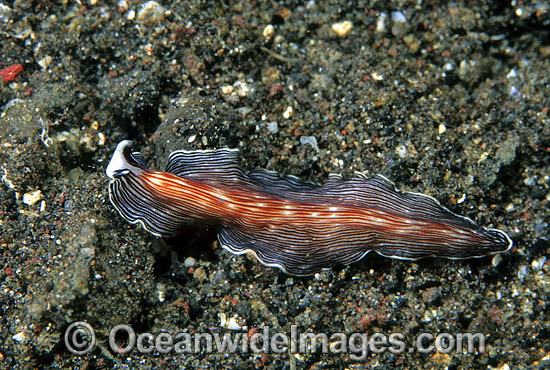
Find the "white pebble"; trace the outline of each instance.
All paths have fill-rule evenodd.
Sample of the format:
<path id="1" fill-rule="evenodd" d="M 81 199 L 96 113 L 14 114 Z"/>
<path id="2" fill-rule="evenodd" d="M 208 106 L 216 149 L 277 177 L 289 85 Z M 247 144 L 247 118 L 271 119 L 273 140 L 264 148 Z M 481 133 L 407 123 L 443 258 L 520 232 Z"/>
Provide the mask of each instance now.
<path id="1" fill-rule="evenodd" d="M 250 89 L 246 83 L 241 81 L 236 81 L 233 86 L 235 92 L 238 96 L 243 97 L 247 96 L 247 95 L 250 90 Z"/>
<path id="2" fill-rule="evenodd" d="M 406 18 L 402 12 L 398 11 L 392 11 L 391 14 L 392 21 L 396 23 L 406 23 Z"/>
<path id="3" fill-rule="evenodd" d="M 27 338 L 26 332 L 24 331 L 22 331 L 12 336 L 12 339 L 17 342 L 22 342 L 26 340 Z"/>
<path id="4" fill-rule="evenodd" d="M 353 27 L 353 23 L 350 21 L 342 21 L 344 22 L 339 22 L 332 25 L 332 29 L 339 37 L 343 37 L 349 34 Z"/>
<path id="5" fill-rule="evenodd" d="M 106 138 L 104 133 L 100 132 L 97 134 L 98 138 L 97 144 L 100 146 L 104 146 L 106 141 Z"/>
<path id="6" fill-rule="evenodd" d="M 443 70 L 448 71 L 454 70 L 454 68 L 453 64 L 448 62 L 443 65 Z"/>
<path id="7" fill-rule="evenodd" d="M 377 19 L 376 24 L 376 31 L 381 33 L 385 33 L 387 31 L 386 28 L 386 22 L 387 16 L 386 14 L 382 12 Z"/>
<path id="8" fill-rule="evenodd" d="M 42 199 L 42 195 L 40 190 L 37 190 L 31 193 L 25 193 L 23 196 L 23 203 L 24 203 L 31 206 L 35 204 L 40 200 Z"/>
<path id="9" fill-rule="evenodd" d="M 225 313 L 218 313 L 218 317 L 220 320 L 220 325 L 224 328 L 231 330 L 240 330 L 242 329 L 242 325 L 238 322 L 243 320 L 238 320 L 237 317 L 233 316 L 228 319 Z"/>
<path id="10" fill-rule="evenodd" d="M 272 121 L 267 124 L 267 129 L 270 133 L 274 134 L 278 132 L 278 125 L 276 121 Z"/>
<path id="11" fill-rule="evenodd" d="M 221 87 L 221 90 L 224 95 L 228 95 L 232 93 L 233 91 L 233 86 L 229 85 L 225 85 Z"/>
<path id="12" fill-rule="evenodd" d="M 270 24 L 266 26 L 263 31 L 263 35 L 266 40 L 268 40 L 272 38 L 274 34 L 274 29 L 273 25 Z"/>
<path id="13" fill-rule="evenodd" d="M 373 79 L 377 81 L 380 81 L 384 79 L 384 77 L 380 74 L 376 72 L 373 72 L 372 75 Z"/>
<path id="14" fill-rule="evenodd" d="M 187 268 L 193 267 L 196 263 L 196 259 L 192 257 L 187 257 L 184 261 L 184 266 Z"/>
<path id="15" fill-rule="evenodd" d="M 52 61 L 52 57 L 50 56 L 45 56 L 45 57 L 41 59 L 37 62 L 40 66 L 43 69 L 47 69 L 49 65 L 50 65 Z"/>
<path id="16" fill-rule="evenodd" d="M 483 152 L 485 153 L 482 153 L 478 160 L 478 164 L 482 162 L 488 158 L 489 157 L 489 153 L 487 152 Z"/>
<path id="17" fill-rule="evenodd" d="M 293 108 L 290 106 L 289 105 L 283 114 L 283 117 L 286 119 L 290 118 L 291 116 L 292 118 L 293 112 Z"/>

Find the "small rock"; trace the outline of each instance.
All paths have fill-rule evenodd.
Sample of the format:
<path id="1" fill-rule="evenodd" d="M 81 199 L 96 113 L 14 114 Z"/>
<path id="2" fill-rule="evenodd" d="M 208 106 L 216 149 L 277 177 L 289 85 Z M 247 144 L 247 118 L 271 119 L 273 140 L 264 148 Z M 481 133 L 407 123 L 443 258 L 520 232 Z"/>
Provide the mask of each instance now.
<path id="1" fill-rule="evenodd" d="M 283 117 L 286 119 L 290 118 L 291 116 L 292 118 L 293 112 L 293 108 L 290 106 L 289 105 L 283 114 Z"/>
<path id="2" fill-rule="evenodd" d="M 441 294 L 441 289 L 438 287 L 433 287 L 425 290 L 422 295 L 422 298 L 425 304 L 432 304 L 438 300 L 440 298 Z"/>
<path id="3" fill-rule="evenodd" d="M 220 324 L 223 328 L 231 330 L 241 330 L 242 328 L 242 323 L 245 321 L 236 315 L 233 316 L 228 319 L 225 313 L 218 313 L 218 317 L 220 320 Z"/>
<path id="4" fill-rule="evenodd" d="M 250 89 L 246 83 L 247 82 L 237 81 L 236 81 L 233 86 L 236 94 L 241 97 L 246 97 Z"/>
<path id="5" fill-rule="evenodd" d="M 198 267 L 194 272 L 193 277 L 201 283 L 202 283 L 207 279 L 207 275 L 205 269 L 201 266 L 202 267 Z"/>
<path id="6" fill-rule="evenodd" d="M 221 87 L 221 90 L 224 95 L 228 95 L 232 93 L 233 91 L 233 86 L 229 85 L 225 85 Z"/>
<path id="7" fill-rule="evenodd" d="M 274 33 L 274 29 L 273 25 L 270 24 L 266 26 L 263 31 L 263 36 L 266 40 L 270 40 L 273 37 Z"/>
<path id="8" fill-rule="evenodd" d="M 149 1 L 142 4 L 137 14 L 137 21 L 141 23 L 148 24 L 152 24 L 160 22 L 164 19 L 165 8 L 155 1 Z"/>
<path id="9" fill-rule="evenodd" d="M 40 190 L 36 190 L 36 191 L 29 193 L 25 193 L 23 196 L 23 203 L 32 206 L 42 199 L 42 195 Z"/>
<path id="10" fill-rule="evenodd" d="M 387 31 L 386 28 L 386 24 L 387 14 L 386 14 L 382 12 L 378 17 L 376 23 L 376 31 L 380 33 L 384 33 Z"/>
<path id="11" fill-rule="evenodd" d="M 347 36 L 352 29 L 354 24 L 350 21 L 342 21 L 344 22 L 339 22 L 332 25 L 332 29 L 339 37 L 343 37 Z"/>
<path id="12" fill-rule="evenodd" d="M 272 121 L 267 124 L 267 130 L 272 134 L 274 134 L 278 132 L 278 123 L 276 121 Z"/>
<path id="13" fill-rule="evenodd" d="M 12 339 L 17 342 L 24 342 L 26 341 L 28 336 L 26 331 L 22 331 L 12 336 Z"/>
<path id="14" fill-rule="evenodd" d="M 196 262 L 196 259 L 192 257 L 187 257 L 184 262 L 184 266 L 187 268 L 189 268 L 195 266 Z"/>

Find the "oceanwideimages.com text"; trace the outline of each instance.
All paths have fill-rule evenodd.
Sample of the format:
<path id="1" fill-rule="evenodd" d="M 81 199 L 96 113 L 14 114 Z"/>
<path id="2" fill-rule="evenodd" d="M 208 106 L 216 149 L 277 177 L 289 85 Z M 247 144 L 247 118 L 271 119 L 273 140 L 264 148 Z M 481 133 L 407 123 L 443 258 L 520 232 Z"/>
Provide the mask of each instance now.
<path id="1" fill-rule="evenodd" d="M 145 354 L 192 353 L 268 353 L 281 354 L 285 353 L 306 354 L 311 353 L 334 354 L 348 354 L 353 361 L 365 360 L 369 355 L 390 352 L 394 354 L 413 353 L 468 353 L 472 354 L 485 352 L 485 336 L 481 333 L 440 333 L 436 335 L 429 333 L 421 333 L 411 340 L 404 333 L 353 333 L 349 334 L 339 333 L 322 333 L 300 332 L 297 325 L 292 325 L 289 332 L 275 331 L 269 327 L 255 328 L 242 327 L 241 330 L 226 332 L 189 332 L 183 331 L 176 333 L 163 332 L 155 333 L 136 333 L 130 325 L 121 324 L 112 328 L 109 333 L 108 343 L 113 353 L 128 354 L 134 351 Z M 69 326 L 65 332 L 65 344 L 70 351 L 76 354 L 85 354 L 91 352 L 96 344 L 95 332 L 89 324 L 82 322 L 75 322 Z"/>

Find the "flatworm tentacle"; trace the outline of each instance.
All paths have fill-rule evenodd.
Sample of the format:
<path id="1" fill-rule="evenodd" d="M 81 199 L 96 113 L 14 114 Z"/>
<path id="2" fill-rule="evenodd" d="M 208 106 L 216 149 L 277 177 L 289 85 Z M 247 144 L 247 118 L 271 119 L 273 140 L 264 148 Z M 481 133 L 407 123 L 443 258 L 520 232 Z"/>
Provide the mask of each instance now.
<path id="1" fill-rule="evenodd" d="M 195 222 L 204 222 L 217 225 L 219 243 L 234 254 L 253 253 L 262 264 L 279 268 L 292 275 L 304 276 L 341 264 L 350 264 L 359 260 L 372 250 L 386 257 L 405 259 L 417 259 L 430 256 L 456 259 L 478 257 L 506 251 L 512 247 L 512 240 L 502 231 L 478 226 L 470 219 L 457 215 L 441 205 L 434 198 L 421 194 L 396 190 L 392 182 L 380 175 L 368 178 L 358 172 L 346 180 L 332 174 L 323 186 L 305 183 L 293 177 L 280 177 L 274 173 L 263 170 L 256 170 L 246 174 L 241 170 L 237 150 L 223 149 L 208 151 L 178 151 L 171 154 L 165 172 L 148 170 L 141 154 L 129 151 L 131 141 L 120 142 L 106 171 L 112 180 L 109 185 L 109 199 L 122 216 L 131 223 L 139 223 L 154 235 L 163 236 L 175 233 L 184 225 Z"/>

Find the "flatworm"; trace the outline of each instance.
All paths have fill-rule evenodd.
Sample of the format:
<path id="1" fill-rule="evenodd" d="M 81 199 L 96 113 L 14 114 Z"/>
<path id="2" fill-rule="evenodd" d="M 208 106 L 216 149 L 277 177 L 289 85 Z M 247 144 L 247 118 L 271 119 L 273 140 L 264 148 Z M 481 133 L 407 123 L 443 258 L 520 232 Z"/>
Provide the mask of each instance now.
<path id="1" fill-rule="evenodd" d="M 240 167 L 237 150 L 225 149 L 206 151 L 176 151 L 170 155 L 165 172 L 147 169 L 142 154 L 130 152 L 131 141 L 126 140 L 119 143 L 105 173 L 112 179 L 109 185 L 110 201 L 122 216 L 131 223 L 139 223 L 152 234 L 162 236 L 173 234 L 187 224 L 199 222 L 217 225 L 219 244 L 234 254 L 253 253 L 263 265 L 279 268 L 290 275 L 305 276 L 340 264 L 347 265 L 362 259 L 370 250 L 387 257 L 403 259 L 417 259 L 430 256 L 457 259 L 480 257 L 510 250 L 513 241 L 503 231 L 481 227 L 468 218 L 456 215 L 430 196 L 396 190 L 392 182 L 380 175 L 369 178 L 358 172 L 346 180 L 332 174 L 323 186 L 305 183 L 293 177 L 281 177 L 265 170 L 256 170 L 245 174 Z"/>

